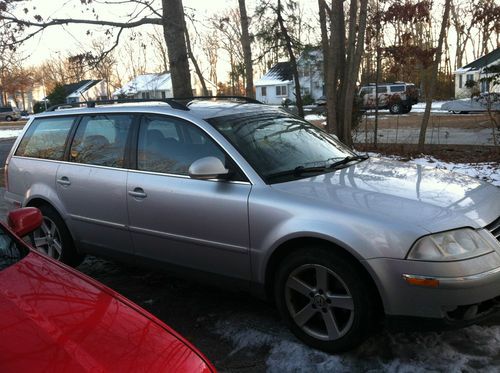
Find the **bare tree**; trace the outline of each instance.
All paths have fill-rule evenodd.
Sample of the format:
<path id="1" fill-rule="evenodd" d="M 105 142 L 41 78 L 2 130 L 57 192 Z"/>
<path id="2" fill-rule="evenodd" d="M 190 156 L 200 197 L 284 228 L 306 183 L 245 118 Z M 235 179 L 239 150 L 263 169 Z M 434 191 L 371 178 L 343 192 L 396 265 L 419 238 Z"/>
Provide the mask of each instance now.
<path id="1" fill-rule="evenodd" d="M 245 88 L 247 97 L 254 97 L 253 76 L 253 68 L 251 48 L 251 41 L 249 31 L 249 18 L 247 15 L 245 0 L 239 0 L 239 5 L 241 24 L 241 38 L 240 38 L 243 51 L 245 68 L 246 87 Z"/>
<path id="2" fill-rule="evenodd" d="M 81 24 L 102 26 L 107 28 L 106 32 L 111 34 L 113 29 L 115 33 L 113 44 L 109 50 L 113 49 L 118 45 L 124 29 L 132 29 L 149 24 L 163 26 L 163 33 L 167 46 L 174 96 L 191 97 L 192 93 L 187 50 L 185 36 L 184 10 L 182 0 L 162 0 L 160 6 L 149 0 L 105 0 L 106 5 L 119 7 L 125 3 L 134 5 L 135 9 L 129 16 L 129 20 L 121 21 L 101 20 L 95 12 L 90 18 L 79 19 L 75 18 L 51 18 L 45 19 L 36 13 L 31 17 L 28 9 L 32 9 L 28 0 L 2 0 L 0 8 L 0 19 L 5 25 L 1 32 L 10 40 L 9 46 L 14 47 L 40 33 L 49 27 L 60 26 L 71 24 Z M 22 16 L 16 15 L 16 10 L 26 9 L 27 13 Z M 80 0 L 83 5 L 89 5 L 94 0 Z"/>
<path id="3" fill-rule="evenodd" d="M 428 88 L 426 98 L 426 106 L 423 118 L 422 119 L 420 132 L 419 137 L 418 147 L 419 151 L 423 151 L 425 143 L 426 132 L 430 116 L 431 106 L 436 84 L 437 77 L 438 73 L 438 69 L 441 61 L 441 57 L 443 48 L 443 42 L 445 37 L 447 26 L 449 21 L 449 17 L 451 5 L 451 0 L 445 0 L 444 11 L 437 47 L 434 60 L 432 66 L 431 79 Z"/>
<path id="4" fill-rule="evenodd" d="M 327 108 L 328 115 L 327 120 L 327 130 L 335 132 L 344 143 L 352 146 L 352 123 L 354 100 L 357 79 L 359 72 L 363 50 L 367 18 L 367 0 L 351 0 L 349 8 L 349 17 L 346 25 L 343 0 L 332 0 L 330 7 L 325 0 L 319 0 L 320 19 L 321 25 L 323 53 L 325 57 L 325 65 Z"/>

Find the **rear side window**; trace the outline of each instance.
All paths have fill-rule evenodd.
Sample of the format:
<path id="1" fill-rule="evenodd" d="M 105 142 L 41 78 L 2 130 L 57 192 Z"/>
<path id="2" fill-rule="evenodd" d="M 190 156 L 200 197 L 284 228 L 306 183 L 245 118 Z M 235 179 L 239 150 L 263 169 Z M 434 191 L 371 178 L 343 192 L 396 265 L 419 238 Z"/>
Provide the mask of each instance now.
<path id="1" fill-rule="evenodd" d="M 52 118 L 45 118 L 35 119 L 24 135 L 16 152 L 16 155 L 21 156 L 38 158 L 56 160 L 62 160 L 64 155 L 65 146 L 68 135 L 75 120 L 75 117 L 54 117 Z"/>
<path id="2" fill-rule="evenodd" d="M 403 85 L 394 85 L 396 86 L 390 86 L 391 92 L 404 92 L 405 90 L 405 86 Z"/>
<path id="3" fill-rule="evenodd" d="M 71 146 L 70 155 L 72 162 L 89 164 L 120 168 L 124 167 L 126 143 L 134 117 L 130 115 L 97 115 L 95 116 L 85 116 L 80 123 Z"/>

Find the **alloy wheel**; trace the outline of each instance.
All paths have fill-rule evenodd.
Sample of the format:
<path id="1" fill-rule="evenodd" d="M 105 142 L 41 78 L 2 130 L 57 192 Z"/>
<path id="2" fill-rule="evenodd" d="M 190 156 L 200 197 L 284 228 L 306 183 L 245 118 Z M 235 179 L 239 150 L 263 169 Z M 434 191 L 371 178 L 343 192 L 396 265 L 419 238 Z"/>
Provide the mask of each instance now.
<path id="1" fill-rule="evenodd" d="M 34 232 L 34 241 L 36 249 L 41 252 L 46 254 L 52 258 L 58 260 L 60 259 L 62 252 L 62 243 L 61 236 L 56 224 L 48 217 L 44 216 L 42 225 L 39 229 Z"/>
<path id="2" fill-rule="evenodd" d="M 351 328 L 354 317 L 354 301 L 348 288 L 342 279 L 330 269 L 318 264 L 305 264 L 292 271 L 285 282 L 285 300 L 289 313 L 296 325 L 309 335 L 317 339 L 325 341 L 334 341 L 345 335 Z"/>

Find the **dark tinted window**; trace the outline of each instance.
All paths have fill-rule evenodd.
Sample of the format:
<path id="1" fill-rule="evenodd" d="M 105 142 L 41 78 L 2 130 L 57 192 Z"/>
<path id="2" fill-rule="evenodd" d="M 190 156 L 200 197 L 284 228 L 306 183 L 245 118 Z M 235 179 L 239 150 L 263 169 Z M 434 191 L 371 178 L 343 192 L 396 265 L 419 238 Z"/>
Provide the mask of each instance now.
<path id="1" fill-rule="evenodd" d="M 395 85 L 390 87 L 391 92 L 404 92 L 405 90 L 405 86 L 403 85 Z"/>
<path id="2" fill-rule="evenodd" d="M 35 119 L 25 134 L 16 152 L 16 155 L 22 156 L 56 160 L 63 160 L 65 146 L 68 135 L 75 119 L 74 117 L 53 117 L 51 118 L 45 118 Z"/>
<path id="3" fill-rule="evenodd" d="M 225 155 L 220 149 L 202 130 L 195 126 L 179 119 L 163 116 L 145 116 L 142 121 L 139 134 L 138 153 L 138 169 L 140 170 L 174 174 L 187 175 L 189 167 L 195 160 L 209 156 L 215 156 L 225 163 Z"/>
<path id="4" fill-rule="evenodd" d="M 387 93 L 387 87 L 385 86 L 381 86 L 377 87 L 377 93 Z"/>
<path id="5" fill-rule="evenodd" d="M 74 162 L 120 168 L 124 167 L 125 152 L 128 135 L 133 121 L 133 117 L 129 115 L 97 115 L 95 116 L 87 116 L 83 118 L 77 130 L 71 147 L 70 156 L 70 160 Z"/>
<path id="6" fill-rule="evenodd" d="M 25 256 L 26 256 L 29 251 L 22 246 L 18 246 L 16 242 L 6 232 L 3 227 L 0 226 L 0 271 L 4 269 L 17 262 Z"/>

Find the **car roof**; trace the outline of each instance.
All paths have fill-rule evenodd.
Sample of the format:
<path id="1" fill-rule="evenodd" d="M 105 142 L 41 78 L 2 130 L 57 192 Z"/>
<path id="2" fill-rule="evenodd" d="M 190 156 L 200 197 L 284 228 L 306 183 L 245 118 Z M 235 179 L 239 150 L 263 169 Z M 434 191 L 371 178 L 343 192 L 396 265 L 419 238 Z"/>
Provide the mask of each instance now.
<path id="1" fill-rule="evenodd" d="M 200 119 L 205 119 L 236 114 L 249 113 L 259 113 L 266 112 L 273 113 L 282 112 L 281 108 L 262 104 L 220 100 L 193 100 L 187 106 L 187 110 L 183 110 L 171 107 L 168 103 L 162 102 L 144 102 L 122 103 L 100 105 L 92 107 L 63 108 L 41 113 L 36 115 L 37 118 L 66 115 L 87 114 L 111 113 L 160 112 L 167 114 L 174 114 L 178 116 L 194 116 Z"/>

